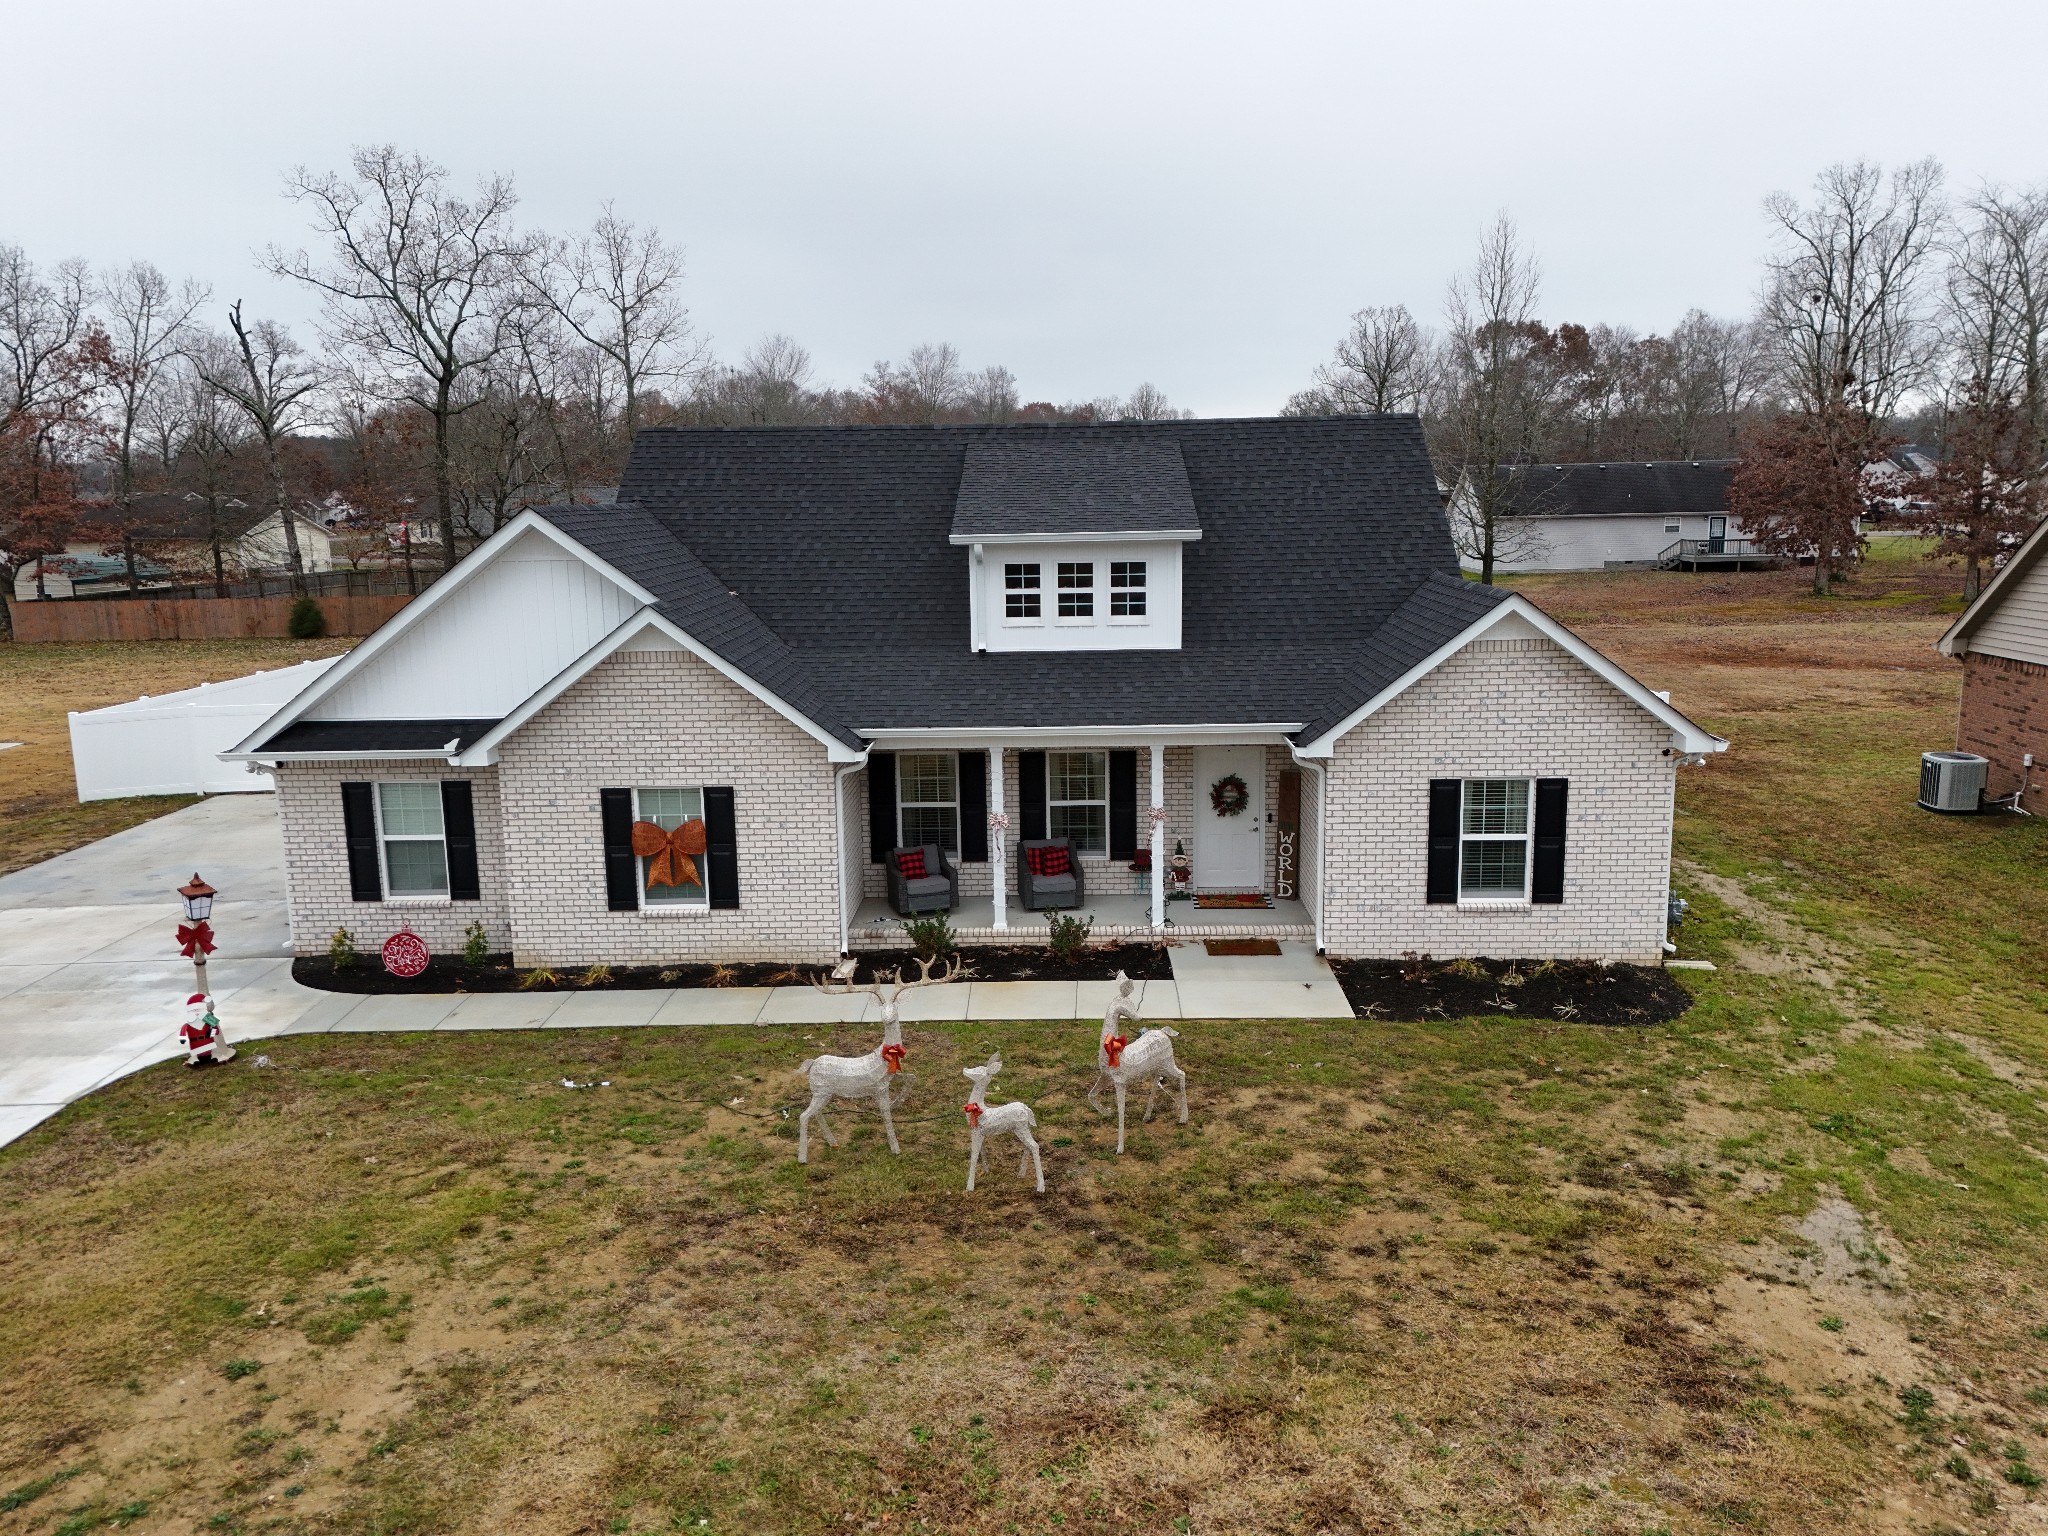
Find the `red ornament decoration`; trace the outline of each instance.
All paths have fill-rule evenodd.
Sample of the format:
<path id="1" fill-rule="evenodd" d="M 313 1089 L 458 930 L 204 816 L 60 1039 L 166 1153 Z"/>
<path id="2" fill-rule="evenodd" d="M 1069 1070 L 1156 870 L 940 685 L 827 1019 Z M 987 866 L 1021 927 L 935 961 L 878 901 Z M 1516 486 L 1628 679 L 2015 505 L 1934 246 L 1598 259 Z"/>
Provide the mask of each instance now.
<path id="1" fill-rule="evenodd" d="M 178 924 L 177 939 L 181 948 L 181 954 L 186 958 L 194 958 L 195 950 L 208 954 L 214 953 L 216 947 L 210 926 L 204 919 L 192 924 Z"/>
<path id="2" fill-rule="evenodd" d="M 1119 1066 L 1121 1054 L 1129 1043 L 1128 1038 L 1119 1034 L 1107 1037 L 1102 1043 L 1109 1067 L 1114 1068 Z"/>
<path id="3" fill-rule="evenodd" d="M 403 978 L 417 977 L 427 969 L 430 957 L 426 944 L 418 935 L 406 928 L 390 936 L 381 947 L 381 961 L 388 973 Z"/>
<path id="4" fill-rule="evenodd" d="M 631 843 L 635 856 L 648 860 L 647 885 L 650 890 L 656 886 L 698 885 L 702 883 L 695 860 L 706 851 L 707 842 L 705 824 L 700 818 L 683 822 L 671 831 L 651 822 L 637 821 L 631 826 Z"/>
<path id="5" fill-rule="evenodd" d="M 880 1050 L 887 1072 L 893 1074 L 898 1072 L 906 1055 L 906 1048 L 899 1044 L 884 1044 Z"/>

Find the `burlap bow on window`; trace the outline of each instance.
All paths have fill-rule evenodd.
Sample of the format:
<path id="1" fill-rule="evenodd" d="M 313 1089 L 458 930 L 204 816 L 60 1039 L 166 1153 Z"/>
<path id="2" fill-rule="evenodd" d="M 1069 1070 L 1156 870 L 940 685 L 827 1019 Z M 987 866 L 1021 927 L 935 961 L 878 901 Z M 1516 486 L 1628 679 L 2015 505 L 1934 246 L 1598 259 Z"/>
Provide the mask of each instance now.
<path id="1" fill-rule="evenodd" d="M 695 859 L 706 851 L 705 823 L 700 819 L 685 821 L 670 832 L 647 820 L 635 822 L 631 829 L 631 842 L 634 855 L 647 860 L 647 885 L 650 890 L 656 886 L 698 885 L 702 883 Z"/>

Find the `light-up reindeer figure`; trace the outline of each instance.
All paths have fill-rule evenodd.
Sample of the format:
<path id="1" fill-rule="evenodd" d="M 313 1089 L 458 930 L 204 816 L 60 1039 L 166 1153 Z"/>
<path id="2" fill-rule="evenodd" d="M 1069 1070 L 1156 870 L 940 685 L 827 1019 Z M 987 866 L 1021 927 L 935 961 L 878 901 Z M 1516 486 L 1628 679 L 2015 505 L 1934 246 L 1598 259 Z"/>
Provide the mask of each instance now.
<path id="1" fill-rule="evenodd" d="M 1134 1041 L 1125 1034 L 1123 1026 L 1138 1019 L 1137 1007 L 1131 1002 L 1133 982 L 1119 970 L 1119 988 L 1105 1013 L 1099 1044 L 1097 1076 L 1088 1093 L 1089 1102 L 1102 1114 L 1109 1113 L 1099 1097 L 1105 1078 L 1115 1087 L 1117 1126 L 1117 1154 L 1124 1152 L 1126 1095 L 1129 1085 L 1142 1082 L 1148 1088 L 1143 1120 L 1151 1121 L 1158 1091 L 1164 1083 L 1171 1082 L 1177 1096 L 1177 1120 L 1184 1125 L 1188 1119 L 1185 1075 L 1175 1060 L 1172 1043 L 1179 1036 L 1172 1028 L 1147 1026 Z"/>
<path id="2" fill-rule="evenodd" d="M 1018 1169 L 1019 1177 L 1023 1176 L 1027 1164 L 1035 1171 L 1036 1192 L 1043 1194 L 1045 1187 L 1040 1148 L 1032 1132 L 1036 1124 L 1035 1114 L 1027 1104 L 1014 1101 L 991 1107 L 984 1102 L 992 1078 L 1003 1067 L 998 1051 L 982 1066 L 963 1069 L 963 1074 L 973 1085 L 968 1102 L 963 1108 L 971 1127 L 970 1157 L 966 1187 L 971 1193 L 974 1189 L 985 1136 L 1013 1134 L 1022 1147 Z"/>
<path id="3" fill-rule="evenodd" d="M 905 1097 L 914 1078 L 900 1070 L 906 1054 L 902 1041 L 897 1002 L 905 992 L 921 987 L 944 984 L 970 974 L 957 957 L 938 974 L 933 975 L 933 960 L 919 960 L 920 977 L 906 982 L 899 967 L 886 982 L 879 978 L 864 988 L 853 983 L 857 962 L 847 960 L 826 979 L 814 979 L 812 985 L 828 995 L 845 996 L 867 993 L 879 1002 L 884 1037 L 875 1049 L 861 1056 L 822 1055 L 802 1062 L 796 1070 L 809 1081 L 811 1099 L 799 1118 L 798 1162 L 808 1162 L 808 1131 L 814 1118 L 829 1147 L 840 1144 L 823 1115 L 833 1099 L 872 1100 L 878 1107 L 891 1153 L 901 1154 L 891 1112 Z"/>

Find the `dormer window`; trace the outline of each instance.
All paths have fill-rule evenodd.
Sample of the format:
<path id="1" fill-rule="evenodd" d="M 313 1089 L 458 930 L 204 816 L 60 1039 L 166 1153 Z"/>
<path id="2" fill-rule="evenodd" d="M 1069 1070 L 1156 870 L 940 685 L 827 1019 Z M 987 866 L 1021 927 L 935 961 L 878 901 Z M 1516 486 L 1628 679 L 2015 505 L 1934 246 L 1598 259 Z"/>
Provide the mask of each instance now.
<path id="1" fill-rule="evenodd" d="M 1110 614 L 1112 618 L 1142 618 L 1147 614 L 1146 561 L 1111 561 L 1110 566 Z"/>
<path id="2" fill-rule="evenodd" d="M 1035 620 L 1041 617 L 1040 566 L 1035 563 L 1006 563 L 1004 567 L 1005 603 L 1005 617 L 1010 620 Z"/>
<path id="3" fill-rule="evenodd" d="M 1092 561 L 1058 562 L 1058 589 L 1059 616 L 1064 619 L 1086 619 L 1094 616 L 1094 565 Z"/>

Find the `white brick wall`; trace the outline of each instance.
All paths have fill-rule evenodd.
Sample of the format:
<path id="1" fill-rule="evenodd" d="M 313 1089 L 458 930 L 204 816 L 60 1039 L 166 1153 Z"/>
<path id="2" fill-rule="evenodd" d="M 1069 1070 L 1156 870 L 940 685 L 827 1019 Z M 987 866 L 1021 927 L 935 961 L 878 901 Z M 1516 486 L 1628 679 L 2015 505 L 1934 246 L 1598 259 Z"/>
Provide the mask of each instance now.
<path id="1" fill-rule="evenodd" d="M 284 832 L 288 901 L 295 951 L 301 955 L 324 954 L 336 929 L 347 926 L 359 951 L 369 957 L 403 925 L 409 925 L 437 954 L 460 951 L 468 924 L 482 921 L 494 953 L 512 948 L 501 856 L 501 813 L 497 769 L 455 770 L 443 763 L 401 760 L 388 762 L 284 763 L 276 771 L 278 810 Z M 434 782 L 460 777 L 471 781 L 481 900 L 473 902 L 403 898 L 360 904 L 351 899 L 340 785 L 344 782 Z"/>
<path id="2" fill-rule="evenodd" d="M 1338 742 L 1330 768 L 1325 944 L 1331 955 L 1386 958 L 1412 949 L 1438 956 L 1590 958 L 1655 963 L 1664 935 L 1675 774 L 1668 729 L 1560 648 L 1540 638 L 1475 641 Z M 1501 907 L 1430 906 L 1425 901 L 1429 780 L 1435 777 L 1563 777 L 1570 780 L 1564 898 L 1562 905 Z"/>

